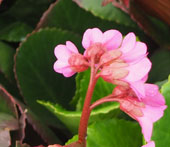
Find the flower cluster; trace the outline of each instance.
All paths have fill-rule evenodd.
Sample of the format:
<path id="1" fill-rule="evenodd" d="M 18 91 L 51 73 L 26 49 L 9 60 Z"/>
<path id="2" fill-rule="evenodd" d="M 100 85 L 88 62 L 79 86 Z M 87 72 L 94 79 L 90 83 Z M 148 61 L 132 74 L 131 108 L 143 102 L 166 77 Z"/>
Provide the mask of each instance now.
<path id="1" fill-rule="evenodd" d="M 112 94 L 114 98 L 110 98 L 110 100 L 117 101 L 120 103 L 120 109 L 137 121 L 138 121 L 142 128 L 142 132 L 146 141 L 149 143 L 142 147 L 155 147 L 154 143 L 151 139 L 153 123 L 162 117 L 163 113 L 166 108 L 165 101 L 163 97 L 159 92 L 158 86 L 151 84 L 146 84 L 147 77 L 149 72 L 151 68 L 151 63 L 147 56 L 147 47 L 144 42 L 136 41 L 136 37 L 134 33 L 127 34 L 124 38 L 120 32 L 116 30 L 109 30 L 103 33 L 102 31 L 96 28 L 86 30 L 83 36 L 82 43 L 83 48 L 84 47 L 85 51 L 83 55 L 79 53 L 77 47 L 71 42 L 67 40 L 66 45 L 60 45 L 56 46 L 55 51 L 55 55 L 58 59 L 54 65 L 54 70 L 59 73 L 62 73 L 65 77 L 69 77 L 77 72 L 81 72 L 87 69 L 93 65 L 95 66 L 96 74 L 97 78 L 101 77 L 106 81 L 118 86 L 114 90 Z M 115 99 L 115 94 L 117 96 Z"/>

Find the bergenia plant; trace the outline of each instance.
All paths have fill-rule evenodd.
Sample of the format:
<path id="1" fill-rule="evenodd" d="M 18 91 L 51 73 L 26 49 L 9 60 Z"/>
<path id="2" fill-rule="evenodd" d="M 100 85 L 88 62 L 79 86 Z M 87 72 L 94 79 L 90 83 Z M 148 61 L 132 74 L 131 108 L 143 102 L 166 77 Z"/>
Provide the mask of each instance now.
<path id="1" fill-rule="evenodd" d="M 85 50 L 83 54 L 79 54 L 77 47 L 71 42 L 67 40 L 66 45 L 57 45 L 54 52 L 57 60 L 54 64 L 54 70 L 58 73 L 62 74 L 66 77 L 70 77 L 78 72 L 82 72 L 90 68 L 90 79 L 86 95 L 81 117 L 80 122 L 78 133 L 78 141 L 64 146 L 66 147 L 86 147 L 86 139 L 88 122 L 90 115 L 91 111 L 97 106 L 104 103 L 109 102 L 116 102 L 120 103 L 120 109 L 130 116 L 140 124 L 144 138 L 147 144 L 142 147 L 155 147 L 155 143 L 151 139 L 153 127 L 153 123 L 160 119 L 163 115 L 164 111 L 166 108 L 164 97 L 160 93 L 157 85 L 151 84 L 146 83 L 148 76 L 148 74 L 151 68 L 151 63 L 147 56 L 148 55 L 147 48 L 146 44 L 140 41 L 136 41 L 136 37 L 134 33 L 128 33 L 124 38 L 118 30 L 108 30 L 103 33 L 99 28 L 94 28 L 85 30 L 82 41 L 82 45 Z M 100 77 L 107 82 L 117 85 L 110 94 L 92 103 L 91 102 L 92 97 L 95 86 L 97 81 Z M 49 145 L 49 147 L 58 147 L 62 145 Z"/>

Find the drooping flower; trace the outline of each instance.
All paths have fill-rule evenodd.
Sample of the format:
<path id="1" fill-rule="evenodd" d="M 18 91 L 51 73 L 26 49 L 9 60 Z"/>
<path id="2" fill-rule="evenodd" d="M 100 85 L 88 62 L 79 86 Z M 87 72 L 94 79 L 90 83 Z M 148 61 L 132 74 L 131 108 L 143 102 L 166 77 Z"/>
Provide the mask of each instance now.
<path id="1" fill-rule="evenodd" d="M 65 77 L 69 77 L 76 73 L 76 72 L 80 72 L 86 70 L 88 68 L 88 64 L 86 60 L 83 55 L 79 54 L 78 50 L 74 44 L 72 42 L 68 41 L 67 40 L 66 45 L 59 45 L 55 47 L 54 53 L 57 59 L 57 60 L 54 64 L 54 70 L 59 73 L 62 73 Z"/>
<path id="2" fill-rule="evenodd" d="M 120 109 L 126 113 L 134 119 L 139 122 L 140 125 L 142 129 L 142 132 L 146 141 L 149 142 L 150 142 L 152 133 L 153 125 L 153 123 L 160 119 L 163 115 L 164 111 L 166 108 L 164 97 L 161 95 L 157 86 L 153 84 L 144 84 L 145 92 L 146 92 L 145 97 L 141 97 L 140 100 L 136 95 L 132 90 L 132 89 L 127 91 L 125 88 L 125 90 L 118 87 L 113 91 L 118 91 L 118 93 L 122 92 L 122 94 L 125 93 L 127 94 L 122 95 L 124 96 L 117 99 L 117 100 L 120 104 Z"/>

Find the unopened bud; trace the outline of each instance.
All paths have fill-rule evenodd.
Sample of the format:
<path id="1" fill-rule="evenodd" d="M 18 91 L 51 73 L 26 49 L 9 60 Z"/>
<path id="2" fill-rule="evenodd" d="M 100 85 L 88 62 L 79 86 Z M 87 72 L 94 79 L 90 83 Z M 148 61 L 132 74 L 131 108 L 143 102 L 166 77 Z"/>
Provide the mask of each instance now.
<path id="1" fill-rule="evenodd" d="M 132 100 L 127 99 L 125 100 L 120 101 L 120 109 L 124 111 L 128 114 L 135 119 L 138 117 L 142 117 L 144 115 L 142 111 L 141 107 L 135 105 Z"/>
<path id="2" fill-rule="evenodd" d="M 131 115 L 132 115 L 136 117 L 142 117 L 144 115 L 140 107 L 136 107 L 136 106 L 130 111 Z"/>
<path id="3" fill-rule="evenodd" d="M 106 66 L 114 62 L 114 60 L 118 59 L 122 54 L 121 51 L 117 50 L 113 50 L 105 52 L 102 56 L 101 56 L 99 64 L 103 66 L 106 65 Z"/>
<path id="4" fill-rule="evenodd" d="M 102 77 L 105 79 L 110 79 L 112 82 L 112 80 L 116 80 L 121 79 L 127 76 L 128 74 L 128 70 L 127 70 L 123 68 L 113 68 L 110 66 L 106 66 L 108 67 L 105 67 L 101 70 L 100 75 Z"/>
<path id="5" fill-rule="evenodd" d="M 122 86 L 118 85 L 120 86 L 116 86 L 113 91 L 112 94 L 112 95 L 116 96 L 123 97 L 127 96 L 129 92 L 129 87 L 127 86 L 122 85 L 124 86 Z"/>
<path id="6" fill-rule="evenodd" d="M 80 54 L 72 54 L 68 61 L 72 70 L 76 72 L 81 72 L 87 69 L 88 67 L 88 63 L 84 56 Z"/>
<path id="7" fill-rule="evenodd" d="M 104 46 L 100 43 L 96 43 L 94 44 L 87 49 L 85 53 L 85 56 L 89 61 L 92 57 L 93 59 L 94 57 L 95 63 L 98 63 L 100 59 L 100 57 L 104 54 L 106 50 Z"/>

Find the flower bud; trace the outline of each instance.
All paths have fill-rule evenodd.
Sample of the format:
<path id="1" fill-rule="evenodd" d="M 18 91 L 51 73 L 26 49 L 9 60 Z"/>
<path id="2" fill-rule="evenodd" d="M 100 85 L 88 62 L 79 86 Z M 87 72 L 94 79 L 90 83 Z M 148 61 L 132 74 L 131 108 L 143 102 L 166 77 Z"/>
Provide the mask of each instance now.
<path id="1" fill-rule="evenodd" d="M 85 51 L 85 57 L 89 60 L 91 60 L 91 58 L 94 58 L 95 63 L 97 64 L 99 62 L 100 58 L 105 52 L 106 50 L 104 46 L 100 43 L 96 43 L 92 45 Z"/>
<path id="2" fill-rule="evenodd" d="M 69 63 L 72 70 L 76 72 L 81 72 L 87 69 L 88 67 L 88 63 L 83 55 L 79 54 L 72 54 L 68 61 L 68 63 Z"/>
<path id="3" fill-rule="evenodd" d="M 118 59 L 122 54 L 121 51 L 117 50 L 113 50 L 105 52 L 102 56 L 101 56 L 99 64 L 103 66 L 106 65 L 108 65 L 114 62 L 114 60 Z"/>

